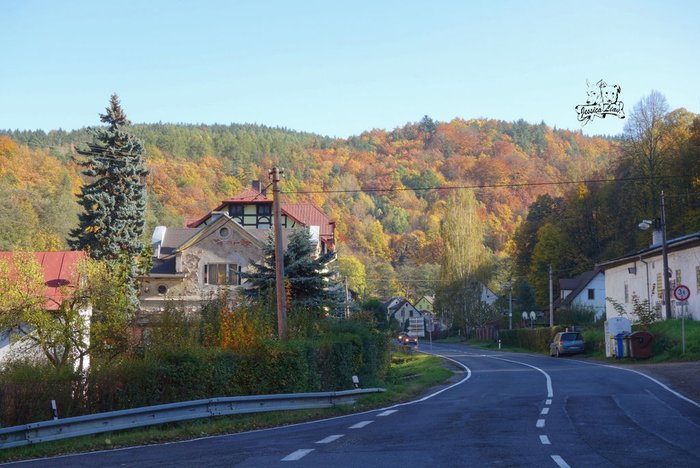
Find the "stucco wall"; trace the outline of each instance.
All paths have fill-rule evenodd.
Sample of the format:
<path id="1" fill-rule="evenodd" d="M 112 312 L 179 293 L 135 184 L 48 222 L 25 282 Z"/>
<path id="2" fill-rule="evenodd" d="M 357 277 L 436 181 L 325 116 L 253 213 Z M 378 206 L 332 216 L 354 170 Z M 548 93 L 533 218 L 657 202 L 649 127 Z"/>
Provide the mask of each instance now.
<path id="1" fill-rule="evenodd" d="M 632 295 L 636 294 L 641 301 L 648 299 L 652 307 L 659 305 L 663 314 L 663 299 L 658 296 L 657 275 L 663 272 L 663 264 L 661 254 L 645 259 L 646 264 L 638 259 L 605 270 L 605 285 L 606 295 L 623 304 L 628 313 L 632 314 Z M 677 270 L 681 271 L 681 283 L 689 287 L 691 294 L 689 299 L 688 312 L 694 320 L 700 320 L 700 301 L 698 297 L 699 286 L 696 268 L 700 266 L 700 246 L 668 253 L 668 262 L 672 275 L 670 279 L 672 290 L 674 284 L 677 284 Z M 609 301 L 606 305 L 606 317 L 613 317 L 618 315 Z M 678 314 L 676 308 L 676 301 L 671 295 L 672 314 L 675 318 Z M 627 301 L 625 301 L 625 285 L 627 285 L 628 293 Z M 629 268 L 636 268 L 636 273 L 630 273 Z"/>

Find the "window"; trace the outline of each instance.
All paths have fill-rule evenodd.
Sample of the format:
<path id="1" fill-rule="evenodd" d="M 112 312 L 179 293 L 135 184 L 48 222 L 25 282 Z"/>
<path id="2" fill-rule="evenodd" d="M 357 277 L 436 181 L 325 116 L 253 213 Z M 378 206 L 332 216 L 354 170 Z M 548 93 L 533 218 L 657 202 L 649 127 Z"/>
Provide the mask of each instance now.
<path id="1" fill-rule="evenodd" d="M 227 227 L 223 227 L 221 228 L 220 228 L 218 233 L 221 239 L 227 239 L 230 235 L 231 233 L 229 228 Z"/>
<path id="2" fill-rule="evenodd" d="M 629 286 L 626 282 L 624 285 L 624 301 L 625 303 L 629 303 Z"/>
<path id="3" fill-rule="evenodd" d="M 240 285 L 240 268 L 237 264 L 214 263 L 204 265 L 204 283 L 210 285 Z"/>
<path id="4" fill-rule="evenodd" d="M 662 275 L 661 273 L 657 273 L 656 285 L 657 293 L 657 297 L 660 299 L 664 298 L 663 297 L 663 286 Z"/>
<path id="5" fill-rule="evenodd" d="M 256 210 L 257 215 L 260 216 L 270 216 L 272 213 L 272 205 L 270 204 L 258 204 Z"/>
<path id="6" fill-rule="evenodd" d="M 696 292 L 699 293 L 700 293 L 700 266 L 696 266 Z"/>
<path id="7" fill-rule="evenodd" d="M 683 284 L 682 281 L 681 270 L 679 269 L 675 271 L 676 281 L 676 285 L 680 285 Z"/>
<path id="8" fill-rule="evenodd" d="M 163 295 L 167 293 L 167 287 L 164 285 L 159 285 L 157 289 L 158 293 L 158 294 Z"/>
<path id="9" fill-rule="evenodd" d="M 229 213 L 231 217 L 240 217 L 244 215 L 244 205 L 229 205 Z"/>
<path id="10" fill-rule="evenodd" d="M 589 289 L 587 290 L 588 296 L 588 300 L 594 300 L 595 298 L 595 290 L 593 289 Z"/>

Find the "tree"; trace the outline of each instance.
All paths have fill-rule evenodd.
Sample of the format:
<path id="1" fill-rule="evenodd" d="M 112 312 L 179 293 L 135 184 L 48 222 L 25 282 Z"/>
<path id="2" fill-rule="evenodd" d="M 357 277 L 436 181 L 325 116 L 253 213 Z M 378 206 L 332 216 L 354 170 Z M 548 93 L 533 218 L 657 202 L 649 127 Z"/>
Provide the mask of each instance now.
<path id="1" fill-rule="evenodd" d="M 347 284 L 349 288 L 355 291 L 360 295 L 364 294 L 366 287 L 366 272 L 365 265 L 360 260 L 353 256 L 349 255 L 340 256 L 338 260 L 338 271 L 341 277 L 347 279 Z"/>
<path id="2" fill-rule="evenodd" d="M 148 174 L 142 157 L 144 145 L 125 129 L 130 123 L 120 105 L 118 96 L 113 94 L 105 114 L 100 114 L 100 120 L 108 124 L 107 128 L 89 128 L 94 140 L 87 145 L 87 149 L 75 149 L 84 159 L 75 158 L 77 163 L 84 168 L 82 173 L 91 181 L 82 187 L 78 200 L 84 211 L 79 216 L 79 226 L 70 233 L 69 245 L 75 250 L 85 250 L 93 259 L 103 259 L 109 262 L 125 261 L 133 267 L 128 277 L 132 280 L 138 273 L 136 259 L 143 253 L 144 245 L 141 240 L 144 231 L 146 199 L 145 178 Z"/>
<path id="3" fill-rule="evenodd" d="M 74 289 L 65 289 L 62 295 L 64 299 L 53 308 L 47 307 L 46 287 L 41 266 L 30 252 L 17 252 L 12 262 L 0 261 L 0 327 L 9 330 L 30 349 L 36 349 L 56 368 L 73 367 L 82 372 L 87 356 L 94 355 L 108 359 L 125 351 L 127 344 L 127 325 L 132 317 L 128 313 L 124 276 L 117 274 L 103 262 L 86 259 L 77 266 L 77 278 Z M 85 312 L 92 306 L 92 317 Z"/>
<path id="4" fill-rule="evenodd" d="M 440 261 L 439 283 L 436 292 L 435 310 L 442 315 L 446 322 L 461 327 L 474 326 L 481 321 L 481 293 L 490 276 L 492 264 L 490 250 L 484 245 L 485 227 L 477 212 L 477 202 L 473 191 L 458 191 L 451 196 L 446 206 L 441 232 L 444 243 L 444 251 Z"/>
<path id="5" fill-rule="evenodd" d="M 294 229 L 289 238 L 289 244 L 284 254 L 284 269 L 286 286 L 291 307 L 310 309 L 319 314 L 326 309 L 335 310 L 342 302 L 340 284 L 335 280 L 336 274 L 330 267 L 330 263 L 335 259 L 335 252 L 329 252 L 315 258 L 314 246 L 308 229 Z M 274 243 L 271 235 L 269 240 L 264 249 L 264 260 L 260 263 L 251 263 L 253 273 L 241 273 L 242 278 L 247 279 L 248 288 L 244 291 L 248 297 L 263 300 L 274 298 L 275 284 L 275 273 L 274 268 L 275 260 Z"/>
<path id="6" fill-rule="evenodd" d="M 635 105 L 624 128 L 625 146 L 625 151 L 630 158 L 637 162 L 636 168 L 642 176 L 649 177 L 648 189 L 645 202 L 651 207 L 651 213 L 655 218 L 658 214 L 658 182 L 654 179 L 663 175 L 661 171 L 665 162 L 669 155 L 667 149 L 670 126 L 667 121 L 668 107 L 666 99 L 660 92 L 654 90 Z"/>

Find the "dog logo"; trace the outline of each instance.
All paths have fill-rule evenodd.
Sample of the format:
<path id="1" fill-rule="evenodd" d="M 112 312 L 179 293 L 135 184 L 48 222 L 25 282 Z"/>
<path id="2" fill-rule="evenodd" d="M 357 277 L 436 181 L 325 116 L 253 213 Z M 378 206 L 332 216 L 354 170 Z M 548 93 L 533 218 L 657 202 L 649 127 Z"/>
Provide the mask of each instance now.
<path id="1" fill-rule="evenodd" d="M 621 87 L 616 84 L 609 84 L 601 79 L 592 86 L 587 79 L 586 102 L 587 103 L 575 106 L 578 118 L 583 127 L 596 117 L 604 118 L 608 115 L 614 115 L 621 119 L 625 119 L 624 108 L 624 104 L 619 98 L 621 91 Z"/>

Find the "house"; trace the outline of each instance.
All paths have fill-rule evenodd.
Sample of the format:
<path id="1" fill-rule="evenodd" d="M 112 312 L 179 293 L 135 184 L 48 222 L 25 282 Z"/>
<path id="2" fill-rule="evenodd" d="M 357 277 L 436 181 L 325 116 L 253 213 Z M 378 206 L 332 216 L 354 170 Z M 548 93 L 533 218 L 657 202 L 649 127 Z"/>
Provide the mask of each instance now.
<path id="1" fill-rule="evenodd" d="M 33 252 L 34 257 L 42 269 L 45 286 L 44 294 L 45 298 L 45 309 L 51 311 L 59 309 L 64 300 L 68 299 L 72 289 L 76 287 L 79 281 L 77 267 L 80 261 L 87 257 L 83 251 L 56 251 L 54 252 Z M 30 352 L 28 348 L 20 342 L 15 342 L 14 338 L 15 330 L 1 330 L 0 335 L 0 362 L 11 354 Z M 0 252 L 0 260 L 7 264 L 12 272 L 17 253 L 12 252 Z M 79 311 L 82 316 L 90 318 L 92 311 L 90 306 Z"/>
<path id="2" fill-rule="evenodd" d="M 498 297 L 492 290 L 485 285 L 482 284 L 482 288 L 480 300 L 485 303 L 491 305 L 492 305 L 497 301 Z"/>
<path id="3" fill-rule="evenodd" d="M 596 320 L 601 319 L 605 314 L 605 274 L 600 268 L 585 272 L 573 279 L 559 279 L 560 297 L 556 299 L 553 305 L 555 312 L 575 307 L 579 307 L 594 310 L 595 314 Z"/>
<path id="4" fill-rule="evenodd" d="M 213 211 L 202 217 L 187 223 L 187 228 L 199 228 L 212 222 L 224 213 L 246 229 L 268 229 L 272 228 L 273 210 L 273 200 L 267 197 L 266 191 L 260 187 L 260 181 L 253 181 L 253 187 L 231 198 L 224 200 Z M 289 229 L 297 227 L 306 227 L 310 229 L 313 238 L 319 242 L 319 255 L 335 249 L 335 223 L 322 210 L 312 203 L 280 203 L 282 229 Z"/>
<path id="5" fill-rule="evenodd" d="M 384 303 L 387 308 L 388 320 L 395 319 L 403 330 L 407 330 L 409 335 L 421 337 L 425 336 L 425 319 L 422 313 L 420 312 L 406 299 L 398 297 L 392 297 L 390 300 Z"/>
<path id="6" fill-rule="evenodd" d="M 273 223 L 272 202 L 255 182 L 254 187 L 222 202 L 213 211 L 198 219 L 188 222 L 185 228 L 156 227 L 152 237 L 153 257 L 154 263 L 150 272 L 141 278 L 140 305 L 143 312 L 155 312 L 163 309 L 169 300 L 178 301 L 188 312 L 198 309 L 204 301 L 216 296 L 223 285 L 232 290 L 242 286 L 240 273 L 250 271 L 251 264 L 263 262 L 263 250 L 271 236 Z M 315 205 L 309 203 L 281 204 L 282 241 L 285 246 L 293 228 L 308 227 L 316 244 L 316 254 L 320 255 L 333 250 L 335 245 L 335 224 Z"/>
<path id="7" fill-rule="evenodd" d="M 415 308 L 420 311 L 434 312 L 433 311 L 434 296 L 423 296 L 415 303 Z"/>
<path id="8" fill-rule="evenodd" d="M 605 273 L 605 295 L 624 307 L 625 311 L 634 319 L 633 308 L 633 297 L 637 297 L 640 302 L 648 301 L 651 307 L 659 308 L 663 315 L 665 294 L 670 293 L 672 317 L 678 317 L 681 310 L 680 305 L 673 295 L 674 288 L 679 285 L 686 285 L 690 291 L 690 296 L 687 300 L 687 316 L 695 320 L 700 320 L 700 261 L 700 231 L 684 236 L 668 240 L 667 245 L 670 291 L 664 291 L 662 245 L 657 242 L 649 247 L 596 265 Z M 610 318 L 619 315 L 608 300 L 606 306 L 606 317 Z"/>

